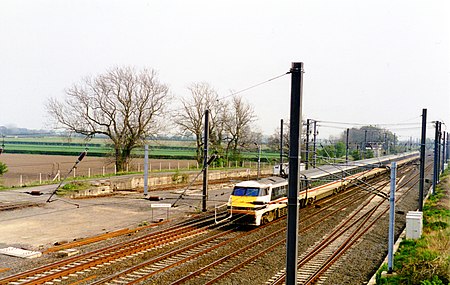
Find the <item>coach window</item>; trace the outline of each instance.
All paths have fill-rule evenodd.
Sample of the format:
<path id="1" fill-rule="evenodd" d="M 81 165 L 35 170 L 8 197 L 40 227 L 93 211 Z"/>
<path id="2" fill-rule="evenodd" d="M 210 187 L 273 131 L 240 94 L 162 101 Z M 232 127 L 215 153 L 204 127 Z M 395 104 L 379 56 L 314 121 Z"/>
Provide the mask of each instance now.
<path id="1" fill-rule="evenodd" d="M 272 192 L 271 199 L 279 198 L 278 197 L 279 193 L 279 189 L 281 188 L 278 187 L 274 187 L 276 188 L 272 188 Z"/>

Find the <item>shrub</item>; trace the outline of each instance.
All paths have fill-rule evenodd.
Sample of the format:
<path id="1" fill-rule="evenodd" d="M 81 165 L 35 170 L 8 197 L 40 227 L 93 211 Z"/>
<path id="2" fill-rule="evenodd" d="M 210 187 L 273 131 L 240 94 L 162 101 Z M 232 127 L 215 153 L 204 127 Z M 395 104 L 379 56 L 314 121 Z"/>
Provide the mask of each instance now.
<path id="1" fill-rule="evenodd" d="M 89 188 L 90 186 L 90 184 L 86 182 L 81 182 L 75 181 L 66 184 L 59 188 L 57 192 L 58 195 L 64 195 L 68 193 L 69 192 L 80 190 L 84 190 Z"/>
<path id="2" fill-rule="evenodd" d="M 0 162 L 0 176 L 4 174 L 8 171 L 7 165 L 2 162 Z"/>

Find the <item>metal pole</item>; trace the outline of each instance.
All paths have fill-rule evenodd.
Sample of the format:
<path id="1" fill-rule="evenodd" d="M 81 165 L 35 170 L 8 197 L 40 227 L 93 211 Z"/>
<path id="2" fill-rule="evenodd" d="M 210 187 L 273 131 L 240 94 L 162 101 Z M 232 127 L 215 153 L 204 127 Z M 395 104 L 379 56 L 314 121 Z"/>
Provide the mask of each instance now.
<path id="1" fill-rule="evenodd" d="M 438 184 L 440 181 L 441 165 L 440 161 L 441 155 L 441 142 L 440 144 L 441 138 L 441 122 L 439 122 L 438 127 L 438 141 L 437 146 L 438 144 L 437 153 L 437 173 L 436 180 Z"/>
<path id="2" fill-rule="evenodd" d="M 366 152 L 367 136 L 367 130 L 365 130 L 364 141 L 363 150 L 362 148 L 363 159 L 367 158 L 366 157 Z"/>
<path id="3" fill-rule="evenodd" d="M 442 130 L 442 122 L 439 122 L 439 126 L 438 141 L 438 170 L 437 179 L 437 183 L 440 183 L 440 179 L 441 161 L 441 148 Z"/>
<path id="4" fill-rule="evenodd" d="M 315 123 L 317 123 L 315 120 L 313 126 L 314 126 L 313 143 L 313 168 L 316 168 L 317 159 L 316 146 L 317 128 L 316 130 L 317 124 Z"/>
<path id="5" fill-rule="evenodd" d="M 396 179 L 396 162 L 392 162 L 391 165 L 391 169 L 390 192 L 390 211 L 389 220 L 388 253 L 388 273 L 392 273 L 393 269 L 393 254 L 394 238 L 394 234 L 395 212 L 395 201 Z"/>
<path id="6" fill-rule="evenodd" d="M 448 161 L 449 157 L 450 149 L 449 138 L 449 134 L 447 131 L 447 135 L 446 148 L 446 161 Z"/>
<path id="7" fill-rule="evenodd" d="M 423 109 L 422 116 L 422 127 L 421 136 L 420 157 L 420 163 L 419 194 L 419 211 L 422 211 L 423 207 L 424 185 L 425 160 L 425 155 L 426 133 L 426 125 L 427 113 L 427 109 Z"/>
<path id="8" fill-rule="evenodd" d="M 205 115 L 204 136 L 204 149 L 203 180 L 203 185 L 202 206 L 202 211 L 205 212 L 207 211 L 207 207 L 206 203 L 207 197 L 208 175 L 208 151 L 209 121 L 209 110 L 205 110 Z"/>
<path id="9" fill-rule="evenodd" d="M 394 143 L 393 141 L 394 154 L 398 153 L 397 152 L 396 150 L 396 146 L 397 140 L 396 135 L 394 132 Z"/>
<path id="10" fill-rule="evenodd" d="M 442 132 L 442 156 L 441 169 L 441 173 L 444 172 L 445 168 L 444 166 L 445 160 L 445 151 L 446 153 L 445 149 L 446 133 L 444 132 Z"/>
<path id="11" fill-rule="evenodd" d="M 280 126 L 280 168 L 279 172 L 280 176 L 284 173 L 282 173 L 283 167 L 283 131 L 284 123 L 283 119 L 281 119 Z"/>
<path id="12" fill-rule="evenodd" d="M 349 128 L 347 128 L 346 137 L 346 164 L 348 164 L 348 160 L 349 148 Z"/>
<path id="13" fill-rule="evenodd" d="M 310 125 L 310 119 L 307 119 L 306 128 L 306 138 L 305 151 L 306 149 L 305 156 L 305 169 L 308 170 L 309 168 L 309 143 Z"/>
<path id="14" fill-rule="evenodd" d="M 447 162 L 449 158 L 449 134 L 450 133 L 446 132 L 446 140 L 445 144 L 446 150 L 445 161 Z"/>
<path id="15" fill-rule="evenodd" d="M 286 253 L 286 285 L 297 285 L 297 268 L 298 246 L 298 223 L 299 219 L 298 214 L 299 205 L 298 201 L 299 179 L 299 165 L 301 144 L 300 137 L 301 132 L 302 104 L 303 62 L 294 62 L 290 71 L 292 76 L 291 83 L 290 124 L 291 124 L 290 133 L 289 165 L 288 192 L 287 240 Z"/>
<path id="16" fill-rule="evenodd" d="M 148 156 L 148 152 L 149 148 L 147 144 L 146 143 L 144 150 L 144 195 L 147 196 L 148 194 L 148 163 L 149 165 Z"/>
<path id="17" fill-rule="evenodd" d="M 439 137 L 439 123 L 437 120 L 435 123 L 435 133 L 434 150 L 433 177 L 432 189 L 432 193 L 430 194 L 435 194 L 436 187 L 438 174 L 439 170 L 438 169 L 438 155 L 439 149 L 438 151 Z"/>
<path id="18" fill-rule="evenodd" d="M 257 172 L 257 180 L 261 179 L 260 178 L 260 164 L 261 150 L 261 146 L 257 143 L 255 141 L 255 145 L 257 146 L 258 151 Z"/>
<path id="19" fill-rule="evenodd" d="M 261 157 L 261 145 L 258 144 L 258 175 L 257 173 L 258 177 L 258 181 L 261 175 L 261 163 L 260 159 Z"/>

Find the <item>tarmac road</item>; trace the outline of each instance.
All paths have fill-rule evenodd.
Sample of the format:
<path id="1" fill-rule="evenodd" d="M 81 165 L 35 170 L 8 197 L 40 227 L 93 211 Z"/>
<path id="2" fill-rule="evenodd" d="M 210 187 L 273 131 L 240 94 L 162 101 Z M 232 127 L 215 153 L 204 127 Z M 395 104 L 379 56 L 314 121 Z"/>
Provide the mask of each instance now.
<path id="1" fill-rule="evenodd" d="M 166 219 L 167 215 L 167 208 L 150 208 L 151 203 L 173 203 L 183 190 L 171 191 L 151 191 L 148 196 L 156 196 L 164 199 L 160 201 L 148 201 L 142 193 L 130 192 L 120 192 L 113 196 L 82 199 L 63 199 L 54 195 L 51 203 L 46 202 L 57 185 L 47 185 L 43 186 L 4 191 L 0 191 L 0 205 L 24 203 L 32 203 L 36 206 L 0 211 L 0 248 L 12 246 L 33 250 L 41 250 L 49 247 L 57 242 L 71 241 L 125 228 L 133 228 L 144 222 L 152 222 L 152 214 L 153 220 Z M 201 190 L 188 192 L 186 196 L 177 202 L 178 207 L 169 208 L 169 220 L 188 215 L 201 211 Z M 208 199 L 207 206 L 209 210 L 213 210 L 215 204 L 223 204 L 227 201 L 231 189 L 208 190 Z M 27 193 L 33 191 L 40 191 L 41 195 L 31 195 Z"/>

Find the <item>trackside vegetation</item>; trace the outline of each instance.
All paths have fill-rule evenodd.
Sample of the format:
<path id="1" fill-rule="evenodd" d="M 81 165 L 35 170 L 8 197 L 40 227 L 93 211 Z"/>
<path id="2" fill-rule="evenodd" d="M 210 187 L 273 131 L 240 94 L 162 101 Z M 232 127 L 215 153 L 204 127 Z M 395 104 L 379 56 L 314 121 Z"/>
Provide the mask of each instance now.
<path id="1" fill-rule="evenodd" d="M 1 162 L 0 163 L 0 176 L 7 172 L 8 170 L 8 169 L 7 165 Z"/>
<path id="2" fill-rule="evenodd" d="M 435 195 L 430 195 L 423 208 L 423 217 L 424 217 L 422 238 L 417 240 L 405 240 L 401 242 L 399 249 L 395 255 L 394 260 L 394 274 L 384 277 L 380 276 L 382 271 L 387 271 L 386 263 L 377 273 L 377 284 L 386 284 L 393 285 L 397 284 L 420 285 L 446 285 L 450 284 L 450 182 L 449 171 L 448 167 L 441 177 L 441 183 L 438 184 Z"/>

